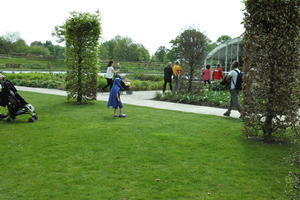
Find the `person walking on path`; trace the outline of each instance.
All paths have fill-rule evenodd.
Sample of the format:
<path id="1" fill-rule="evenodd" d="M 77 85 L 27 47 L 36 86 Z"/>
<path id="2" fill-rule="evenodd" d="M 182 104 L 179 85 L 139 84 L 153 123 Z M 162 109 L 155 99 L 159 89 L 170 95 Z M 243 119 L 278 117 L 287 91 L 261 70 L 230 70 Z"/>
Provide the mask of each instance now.
<path id="1" fill-rule="evenodd" d="M 114 70 L 113 65 L 113 61 L 109 61 L 108 65 L 107 66 L 107 71 L 105 77 L 107 81 L 107 83 L 102 89 L 103 92 L 109 85 L 110 91 L 113 85 L 113 78 L 116 72 L 117 74 L 118 70 Z"/>
<path id="2" fill-rule="evenodd" d="M 121 89 L 121 80 L 120 78 L 116 78 L 114 81 L 113 85 L 110 91 L 109 97 L 107 105 L 107 107 L 111 107 L 110 106 L 114 109 L 114 117 L 126 117 L 126 115 L 122 113 L 123 105 L 121 101 L 120 95 Z M 117 110 L 119 107 L 119 115 L 117 114 Z"/>
<path id="3" fill-rule="evenodd" d="M 234 106 L 236 106 L 238 111 L 241 113 L 241 107 L 238 100 L 238 96 L 240 89 L 239 89 L 236 87 L 238 78 L 238 75 L 242 72 L 238 69 L 239 63 L 236 61 L 234 61 L 232 65 L 233 70 L 230 71 L 228 76 L 227 77 L 227 78 L 231 79 L 229 86 L 230 96 L 230 103 L 228 109 L 224 114 L 224 116 L 230 116 L 232 110 Z"/>
<path id="4" fill-rule="evenodd" d="M 212 79 L 213 80 L 222 80 L 223 78 L 223 74 L 222 69 L 219 63 L 216 68 L 213 70 Z"/>
<path id="5" fill-rule="evenodd" d="M 178 92 L 180 88 L 180 86 L 179 79 L 182 71 L 179 61 L 176 61 L 175 65 L 172 67 L 173 72 L 173 76 L 175 83 L 175 92 Z"/>
<path id="6" fill-rule="evenodd" d="M 204 85 L 205 84 L 210 84 L 211 83 L 210 80 L 210 75 L 211 73 L 210 68 L 211 66 L 210 65 L 206 65 L 206 69 L 204 70 L 202 74 L 203 76 Z"/>
<path id="7" fill-rule="evenodd" d="M 167 83 L 169 83 L 170 90 L 172 91 L 172 75 L 173 73 L 172 68 L 172 64 L 170 61 L 167 66 L 164 69 L 164 83 L 163 88 L 163 92 L 164 94 L 166 89 Z"/>

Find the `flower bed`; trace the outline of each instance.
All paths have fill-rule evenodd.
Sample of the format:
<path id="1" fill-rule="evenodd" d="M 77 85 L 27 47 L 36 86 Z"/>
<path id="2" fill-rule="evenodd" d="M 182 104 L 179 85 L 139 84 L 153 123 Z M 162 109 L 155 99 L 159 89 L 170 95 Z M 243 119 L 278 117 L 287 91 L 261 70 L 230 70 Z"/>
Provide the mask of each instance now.
<path id="1" fill-rule="evenodd" d="M 157 100 L 174 102 L 179 103 L 183 103 L 197 105 L 208 106 L 224 108 L 228 108 L 227 107 L 230 101 L 230 95 L 228 91 L 213 91 L 208 89 L 204 89 L 201 93 L 197 93 L 197 94 L 193 93 L 189 93 L 183 92 L 173 93 L 169 92 L 164 94 L 158 93 L 156 95 L 155 99 Z M 242 97 L 241 93 L 239 96 L 239 100 L 241 101 Z"/>

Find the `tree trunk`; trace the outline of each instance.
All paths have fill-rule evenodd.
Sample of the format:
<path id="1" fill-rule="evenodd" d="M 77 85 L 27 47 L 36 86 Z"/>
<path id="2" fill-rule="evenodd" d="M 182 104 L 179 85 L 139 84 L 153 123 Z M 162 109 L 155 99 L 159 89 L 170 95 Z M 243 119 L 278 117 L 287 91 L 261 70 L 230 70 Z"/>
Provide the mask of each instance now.
<path id="1" fill-rule="evenodd" d="M 78 80 L 77 85 L 78 83 L 77 98 L 77 103 L 81 104 L 82 102 L 82 59 L 79 55 L 78 61 L 77 74 Z"/>
<path id="2" fill-rule="evenodd" d="M 274 75 L 270 77 L 270 87 L 268 97 L 268 102 L 266 110 L 266 119 L 263 126 L 264 137 L 264 141 L 266 142 L 270 142 L 272 139 L 272 135 L 274 131 L 273 124 L 273 118 L 275 117 L 273 107 L 274 103 L 274 99 L 273 95 L 275 92 L 274 85 L 273 87 L 274 79 Z"/>
<path id="3" fill-rule="evenodd" d="M 273 128 L 273 124 L 272 119 L 273 121 L 273 116 L 269 115 L 266 118 L 265 122 L 264 123 L 263 129 L 264 135 L 264 141 L 266 142 L 270 142 L 272 139 Z"/>
<path id="4" fill-rule="evenodd" d="M 191 92 L 192 90 L 192 82 L 194 71 L 193 67 L 191 65 L 190 70 L 188 82 L 188 92 Z"/>

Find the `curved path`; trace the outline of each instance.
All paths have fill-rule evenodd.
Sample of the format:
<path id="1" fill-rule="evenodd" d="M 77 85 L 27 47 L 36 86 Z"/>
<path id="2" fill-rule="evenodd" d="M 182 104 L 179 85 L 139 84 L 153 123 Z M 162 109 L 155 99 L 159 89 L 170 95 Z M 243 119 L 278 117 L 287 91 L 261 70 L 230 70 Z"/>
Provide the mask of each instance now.
<path id="1" fill-rule="evenodd" d="M 124 93 L 121 97 L 123 103 L 132 105 L 150 107 L 154 108 L 172 110 L 177 111 L 194 113 L 201 114 L 205 114 L 218 116 L 222 116 L 226 109 L 203 106 L 200 106 L 187 104 L 175 103 L 160 101 L 150 100 L 155 97 L 155 93 L 160 91 L 134 91 L 132 95 L 128 95 Z M 54 89 L 35 88 L 18 86 L 16 88 L 21 91 L 27 91 L 40 93 L 58 95 L 63 96 L 67 96 L 67 93 L 65 91 Z M 103 101 L 107 101 L 109 93 L 97 93 L 97 100 Z M 231 117 L 238 118 L 239 116 L 238 111 L 233 110 L 231 113 Z"/>

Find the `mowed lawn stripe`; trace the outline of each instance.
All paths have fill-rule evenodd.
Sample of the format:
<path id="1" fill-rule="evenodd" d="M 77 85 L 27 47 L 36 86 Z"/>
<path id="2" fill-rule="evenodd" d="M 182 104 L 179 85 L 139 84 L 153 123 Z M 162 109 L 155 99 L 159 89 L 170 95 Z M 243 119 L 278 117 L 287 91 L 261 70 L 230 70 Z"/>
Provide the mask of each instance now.
<path id="1" fill-rule="evenodd" d="M 126 118 L 112 118 L 112 109 L 107 109 L 104 102 L 96 102 L 86 105 L 74 105 L 66 102 L 65 97 L 27 92 L 21 92 L 25 99 L 36 107 L 39 117 L 39 121 L 32 123 L 26 123 L 27 116 L 19 116 L 15 122 L 11 123 L 0 121 L 0 199 L 120 199 L 178 199 L 182 200 L 189 199 L 284 199 L 285 178 L 291 168 L 287 162 L 287 156 L 298 148 L 300 144 L 292 145 L 266 144 L 245 139 L 241 131 L 242 125 L 241 120 L 219 117 L 125 105 Z"/>

